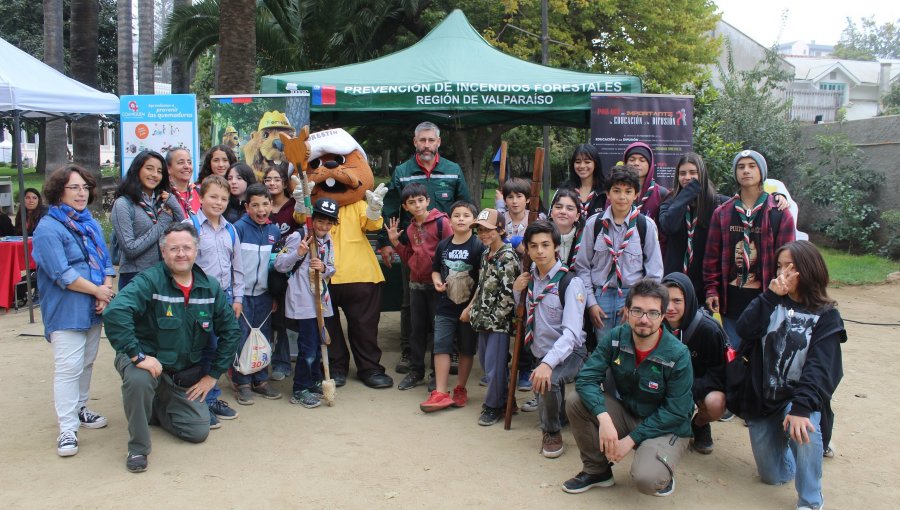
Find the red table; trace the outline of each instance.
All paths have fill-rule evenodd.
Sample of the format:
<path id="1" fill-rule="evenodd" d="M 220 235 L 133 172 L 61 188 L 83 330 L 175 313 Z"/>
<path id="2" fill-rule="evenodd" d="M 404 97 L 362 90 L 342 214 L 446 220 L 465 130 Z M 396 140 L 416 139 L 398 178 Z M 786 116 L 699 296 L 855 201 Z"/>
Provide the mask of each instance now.
<path id="1" fill-rule="evenodd" d="M 15 300 L 15 285 L 22 280 L 22 273 L 25 267 L 23 245 L 23 241 L 0 241 L 0 308 L 11 308 Z M 29 252 L 30 269 L 35 269 L 35 264 L 30 251 Z M 32 247 L 31 240 L 29 237 L 29 251 Z"/>

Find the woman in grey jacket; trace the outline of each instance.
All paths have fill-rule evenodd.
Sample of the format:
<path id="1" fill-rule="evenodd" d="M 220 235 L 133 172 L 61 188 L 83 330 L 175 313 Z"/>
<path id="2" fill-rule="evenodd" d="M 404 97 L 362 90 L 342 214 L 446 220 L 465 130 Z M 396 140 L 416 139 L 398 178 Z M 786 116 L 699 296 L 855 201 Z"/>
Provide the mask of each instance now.
<path id="1" fill-rule="evenodd" d="M 161 259 L 158 247 L 159 237 L 172 222 L 179 222 L 185 219 L 175 196 L 169 193 L 170 185 L 166 163 L 162 155 L 153 151 L 143 151 L 137 155 L 116 192 L 116 199 L 112 207 L 111 220 L 121 254 L 118 288 L 123 289 L 136 274 L 158 263 Z"/>

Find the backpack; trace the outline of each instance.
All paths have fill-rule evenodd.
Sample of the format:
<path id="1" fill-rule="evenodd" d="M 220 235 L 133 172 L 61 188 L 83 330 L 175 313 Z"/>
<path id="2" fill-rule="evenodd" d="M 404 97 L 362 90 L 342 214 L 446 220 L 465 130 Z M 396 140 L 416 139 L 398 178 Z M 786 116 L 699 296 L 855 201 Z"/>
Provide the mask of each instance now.
<path id="1" fill-rule="evenodd" d="M 233 225 L 229 222 L 223 218 L 225 222 L 225 226 L 230 236 L 232 247 L 236 241 L 236 233 Z M 200 236 L 200 222 L 195 214 L 191 214 L 190 219 L 197 233 L 198 237 Z"/>
<path id="2" fill-rule="evenodd" d="M 298 270 L 304 259 L 300 258 L 295 264 L 289 272 L 285 273 L 276 270 L 270 266 L 268 273 L 267 282 L 268 292 L 274 297 L 280 299 L 285 295 L 288 289 L 288 283 L 293 274 Z M 306 234 L 306 226 L 301 226 L 298 230 L 301 234 L 301 240 Z M 282 240 L 286 243 L 286 238 Z"/>

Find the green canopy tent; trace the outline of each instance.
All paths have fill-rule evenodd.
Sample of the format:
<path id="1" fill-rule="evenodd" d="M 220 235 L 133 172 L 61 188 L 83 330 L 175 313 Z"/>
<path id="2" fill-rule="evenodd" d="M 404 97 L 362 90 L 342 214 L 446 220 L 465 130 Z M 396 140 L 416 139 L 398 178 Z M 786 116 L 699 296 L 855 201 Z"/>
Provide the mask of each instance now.
<path id="1" fill-rule="evenodd" d="M 311 118 L 313 122 L 341 125 L 412 124 L 427 120 L 456 129 L 493 125 L 554 125 L 585 128 L 589 126 L 591 93 L 638 93 L 642 91 L 640 79 L 634 76 L 594 74 L 558 69 L 521 60 L 496 50 L 470 25 L 461 10 L 455 10 L 418 43 L 404 50 L 370 61 L 328 69 L 263 76 L 261 86 L 261 93 L 282 93 L 301 90 L 309 91 L 312 99 Z"/>

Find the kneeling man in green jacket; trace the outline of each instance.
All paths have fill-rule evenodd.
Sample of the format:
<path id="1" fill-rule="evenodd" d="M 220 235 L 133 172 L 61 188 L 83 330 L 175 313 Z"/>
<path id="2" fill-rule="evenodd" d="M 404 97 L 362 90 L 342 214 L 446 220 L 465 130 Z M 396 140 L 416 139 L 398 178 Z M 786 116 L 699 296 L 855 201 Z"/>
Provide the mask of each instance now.
<path id="1" fill-rule="evenodd" d="M 209 433 L 209 409 L 203 399 L 219 378 L 232 365 L 241 332 L 233 311 L 217 281 L 208 277 L 194 263 L 198 253 L 198 235 L 192 224 L 176 223 L 168 227 L 158 242 L 163 261 L 139 274 L 113 300 L 104 311 L 106 334 L 116 352 L 115 365 L 122 379 L 122 394 L 129 432 L 128 454 L 125 467 L 132 472 L 141 472 L 147 469 L 147 457 L 151 449 L 149 423 L 158 424 L 178 438 L 195 443 L 204 442 Z M 218 346 L 208 373 L 201 364 L 201 353 L 208 343 L 213 330 L 218 336 Z"/>
<path id="2" fill-rule="evenodd" d="M 643 279 L 631 288 L 625 303 L 628 323 L 613 329 L 602 338 L 576 379 L 576 394 L 567 400 L 567 413 L 583 464 L 583 470 L 562 485 L 567 493 L 581 493 L 593 487 L 608 487 L 614 485 L 612 463 L 619 462 L 634 449 L 631 474 L 640 492 L 656 496 L 668 496 L 674 492 L 674 468 L 687 448 L 691 434 L 690 422 L 693 405 L 691 391 L 693 378 L 690 354 L 687 347 L 661 326 L 669 299 L 667 288 L 652 279 Z"/>

